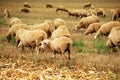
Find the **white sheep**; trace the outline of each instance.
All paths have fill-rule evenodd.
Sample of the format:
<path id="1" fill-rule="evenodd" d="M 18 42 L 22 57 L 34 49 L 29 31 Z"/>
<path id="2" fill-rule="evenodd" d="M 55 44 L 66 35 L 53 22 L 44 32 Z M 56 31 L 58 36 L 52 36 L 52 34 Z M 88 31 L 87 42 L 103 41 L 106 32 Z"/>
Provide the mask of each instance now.
<path id="1" fill-rule="evenodd" d="M 53 8 L 53 5 L 51 3 L 47 3 L 46 6 L 46 8 Z"/>
<path id="2" fill-rule="evenodd" d="M 56 18 L 53 22 L 53 24 L 56 30 L 59 26 L 66 25 L 66 21 L 60 18 Z"/>
<path id="3" fill-rule="evenodd" d="M 113 22 L 114 21 L 118 19 L 119 17 L 120 19 L 120 8 L 116 8 L 118 9 L 115 9 L 111 12 L 113 12 L 112 17 Z"/>
<path id="4" fill-rule="evenodd" d="M 84 4 L 83 7 L 83 8 L 87 8 L 91 7 L 91 3 L 89 2 L 88 2 Z"/>
<path id="5" fill-rule="evenodd" d="M 120 26 L 118 26 L 113 28 L 112 29 L 108 37 L 108 39 L 106 45 L 107 46 L 111 48 L 112 48 L 116 46 L 118 46 L 120 50 L 120 36 L 117 35 L 120 34 Z"/>
<path id="6" fill-rule="evenodd" d="M 29 29 L 29 26 L 25 24 L 14 24 L 13 26 L 12 24 L 12 28 L 11 26 L 7 33 L 7 39 L 9 43 L 11 39 L 11 36 L 15 36 L 17 31 L 21 29 Z"/>
<path id="7" fill-rule="evenodd" d="M 56 8 L 56 12 L 61 11 L 68 12 L 68 9 L 61 5 Z"/>
<path id="8" fill-rule="evenodd" d="M 68 26 L 61 26 L 59 27 L 55 30 L 54 30 L 52 34 L 51 39 L 58 38 L 63 36 L 70 37 L 70 33 L 67 27 Z"/>
<path id="9" fill-rule="evenodd" d="M 99 22 L 99 17 L 94 15 L 90 16 L 89 16 L 81 19 L 77 24 L 76 26 L 75 24 L 74 30 L 77 31 L 81 28 L 86 28 L 92 23 Z"/>
<path id="10" fill-rule="evenodd" d="M 97 15 L 100 16 L 106 17 L 106 12 L 104 8 L 97 8 Z"/>
<path id="11" fill-rule="evenodd" d="M 47 33 L 49 39 L 49 37 L 51 37 L 53 30 L 53 25 L 51 21 L 49 20 L 45 20 L 45 22 L 40 24 L 31 25 L 30 28 L 30 30 L 34 30 L 38 29 L 43 30 Z"/>
<path id="12" fill-rule="evenodd" d="M 116 27 L 120 25 L 120 22 L 118 21 L 112 21 L 108 22 L 102 25 L 95 35 L 94 37 L 95 39 L 99 36 L 102 35 L 106 35 L 107 36 L 110 32 L 113 27 Z"/>
<path id="13" fill-rule="evenodd" d="M 42 40 L 47 39 L 47 35 L 45 31 L 41 30 L 26 30 L 28 31 L 24 31 L 24 33 L 21 33 L 23 34 L 19 37 L 20 39 L 20 43 L 19 41 L 18 47 L 24 48 L 26 46 L 31 48 L 35 46 L 36 48 L 37 53 L 39 53 L 39 48 L 38 50 L 39 45 Z"/>
<path id="14" fill-rule="evenodd" d="M 87 35 L 91 33 L 91 34 L 98 31 L 98 30 L 101 26 L 103 24 L 99 23 L 94 23 L 90 24 L 84 33 L 84 35 Z"/>
<path id="15" fill-rule="evenodd" d="M 27 8 L 22 8 L 21 11 L 21 13 L 30 13 L 30 10 Z"/>
<path id="16" fill-rule="evenodd" d="M 30 3 L 26 2 L 24 2 L 24 7 L 28 8 L 32 8 L 31 7 Z"/>
<path id="17" fill-rule="evenodd" d="M 5 10 L 4 8 L 4 12 L 5 18 L 7 22 L 10 26 L 10 27 L 15 24 L 22 23 L 22 22 L 19 18 L 15 17 L 11 17 L 11 11 L 10 10 L 6 8 Z"/>
<path id="18" fill-rule="evenodd" d="M 41 46 L 39 46 L 43 49 L 46 49 L 44 48 L 49 47 L 52 51 L 54 54 L 55 57 L 57 52 L 59 54 L 62 56 L 63 54 L 65 57 L 65 52 L 69 51 L 68 52 L 68 58 L 70 61 L 70 56 L 72 47 L 72 43 L 73 43 L 71 39 L 67 37 L 58 37 L 60 38 L 56 38 L 52 40 L 47 40 L 49 39 L 44 40 L 41 42 Z"/>

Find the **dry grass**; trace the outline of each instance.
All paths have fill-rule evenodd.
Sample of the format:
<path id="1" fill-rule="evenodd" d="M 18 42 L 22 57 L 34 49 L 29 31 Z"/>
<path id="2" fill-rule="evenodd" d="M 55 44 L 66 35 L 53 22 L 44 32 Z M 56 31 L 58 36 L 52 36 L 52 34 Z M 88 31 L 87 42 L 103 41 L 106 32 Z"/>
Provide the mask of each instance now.
<path id="1" fill-rule="evenodd" d="M 2 4 L 5 2 L 3 1 L 0 3 L 0 12 L 4 12 L 3 11 L 6 7 L 12 10 L 12 16 L 16 16 L 20 18 L 24 23 L 29 24 L 40 23 L 47 19 L 54 20 L 54 19 L 59 17 L 64 19 L 67 23 L 69 29 L 72 35 L 72 40 L 74 41 L 80 39 L 84 40 L 86 46 L 83 47 L 83 51 L 82 52 L 78 52 L 77 48 L 73 47 L 72 53 L 71 55 L 72 59 L 69 61 L 65 61 L 61 59 L 59 55 L 57 55 L 57 59 L 54 59 L 50 52 L 48 51 L 45 52 L 37 55 L 36 53 L 32 54 L 30 53 L 29 49 L 26 48 L 24 52 L 22 54 L 19 49 L 16 49 L 16 47 L 12 42 L 8 43 L 7 42 L 4 36 L 6 35 L 9 28 L 9 27 L 4 24 L 4 23 L 3 13 L 0 13 L 0 21 L 3 21 L 0 25 L 0 79 L 5 80 L 3 79 L 8 79 L 12 80 L 17 78 L 17 80 L 23 79 L 24 80 L 34 80 L 32 79 L 38 80 L 38 78 L 40 78 L 44 80 L 90 80 L 119 80 L 120 78 L 120 56 L 117 55 L 117 51 L 116 53 L 111 53 L 105 54 L 101 52 L 98 54 L 95 50 L 94 45 L 93 47 L 94 39 L 93 40 L 94 33 L 93 35 L 83 36 L 83 34 L 84 30 L 80 30 L 79 32 L 74 32 L 73 29 L 74 25 L 80 20 L 80 18 L 70 17 L 69 19 L 67 13 L 63 12 L 59 12 L 57 13 L 55 12 L 55 8 L 51 9 L 46 9 L 44 5 L 48 2 L 43 1 L 39 2 L 39 1 L 34 2 L 30 0 L 32 7 L 30 10 L 31 12 L 27 14 L 22 14 L 21 15 L 20 10 L 22 7 L 23 2 L 19 1 L 17 3 L 17 0 L 13 2 L 12 0 L 10 2 L 6 0 L 6 4 Z M 105 18 L 101 17 L 100 18 L 103 23 L 107 22 L 111 20 L 111 14 L 109 10 L 114 8 L 119 7 L 119 3 L 92 3 L 97 7 L 104 6 L 102 7 L 106 9 L 108 15 Z M 83 3 L 77 3 L 77 0 L 69 2 L 65 0 L 61 1 L 63 2 L 52 2 L 55 7 L 59 5 L 63 5 L 67 7 L 68 8 L 75 8 L 79 9 L 82 7 Z"/>

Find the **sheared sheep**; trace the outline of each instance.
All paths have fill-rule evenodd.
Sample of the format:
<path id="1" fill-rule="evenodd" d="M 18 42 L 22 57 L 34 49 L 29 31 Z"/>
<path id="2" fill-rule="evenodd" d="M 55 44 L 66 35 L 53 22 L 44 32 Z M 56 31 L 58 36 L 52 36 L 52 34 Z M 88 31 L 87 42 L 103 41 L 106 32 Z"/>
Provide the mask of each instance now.
<path id="1" fill-rule="evenodd" d="M 116 46 L 118 46 L 120 50 L 120 36 L 117 35 L 120 34 L 120 26 L 118 26 L 113 28 L 112 29 L 108 37 L 108 39 L 106 45 L 107 46 L 111 48 L 112 48 Z"/>
<path id="2" fill-rule="evenodd" d="M 112 21 L 108 22 L 102 25 L 95 35 L 94 37 L 95 39 L 99 36 L 102 35 L 106 35 L 107 36 L 110 32 L 113 27 L 115 27 L 120 26 L 120 22 L 118 21 Z"/>
<path id="3" fill-rule="evenodd" d="M 4 12 L 5 18 L 7 22 L 10 26 L 10 27 L 14 24 L 22 23 L 22 22 L 19 18 L 15 17 L 11 17 L 11 11 L 10 10 L 6 8 L 5 10 L 4 8 Z"/>
<path id="4" fill-rule="evenodd" d="M 63 6 L 59 6 L 56 8 L 56 12 L 61 11 L 68 12 L 68 9 Z"/>
<path id="5" fill-rule="evenodd" d="M 52 51 L 55 57 L 56 57 L 56 53 L 60 54 L 62 56 L 63 54 L 65 58 L 65 52 L 69 51 L 68 52 L 68 58 L 70 61 L 70 56 L 72 47 L 72 43 L 73 43 L 71 39 L 67 37 L 58 37 L 60 38 L 56 38 L 52 40 L 47 40 L 49 39 L 44 40 L 41 42 L 41 46 L 39 46 L 43 49 L 46 49 L 44 48 L 49 47 Z"/>
<path id="6" fill-rule="evenodd" d="M 81 19 L 77 24 L 77 26 L 76 24 L 74 30 L 77 31 L 81 28 L 86 28 L 92 23 L 99 22 L 99 17 L 94 15 L 90 16 L 89 16 Z"/>
<path id="7" fill-rule="evenodd" d="M 89 2 L 88 2 L 84 4 L 83 7 L 83 8 L 87 8 L 91 7 L 91 3 Z"/>
<path id="8" fill-rule="evenodd" d="M 47 3 L 49 4 L 46 4 L 46 8 L 53 8 L 53 5 L 51 3 Z"/>
<path id="9" fill-rule="evenodd" d="M 31 5 L 27 2 L 25 2 L 24 5 L 24 7 L 29 8 L 31 8 Z"/>
<path id="10" fill-rule="evenodd" d="M 8 42 L 10 42 L 11 38 L 11 36 L 15 36 L 17 31 L 21 29 L 29 29 L 28 25 L 24 24 L 13 24 L 15 25 L 11 25 L 13 26 L 8 30 L 7 37 Z"/>
<path id="11" fill-rule="evenodd" d="M 97 15 L 100 16 L 106 17 L 105 9 L 101 8 L 97 8 Z"/>
<path id="12" fill-rule="evenodd" d="M 24 31 L 24 33 L 21 33 L 23 34 L 19 37 L 20 39 L 20 43 L 19 41 L 18 47 L 24 48 L 26 46 L 31 48 L 35 46 L 36 48 L 37 53 L 39 53 L 39 48 L 38 50 L 39 45 L 42 40 L 47 39 L 47 35 L 45 31 L 41 30 L 26 30 L 28 31 Z"/>
<path id="13" fill-rule="evenodd" d="M 53 22 L 55 28 L 56 30 L 59 26 L 66 25 L 66 24 L 65 20 L 64 20 L 60 18 L 56 18 Z"/>
<path id="14" fill-rule="evenodd" d="M 112 16 L 112 20 L 115 21 L 119 18 L 120 18 L 120 9 L 118 8 L 116 9 L 114 9 L 113 12 Z"/>
<path id="15" fill-rule="evenodd" d="M 52 34 L 51 39 L 58 38 L 63 36 L 70 37 L 70 33 L 67 27 L 68 26 L 61 26 L 59 27 L 55 30 L 54 30 Z"/>
<path id="16" fill-rule="evenodd" d="M 87 35 L 91 33 L 91 34 L 98 31 L 98 30 L 101 26 L 101 23 L 93 23 L 91 24 L 90 24 L 84 33 L 84 35 Z"/>
<path id="17" fill-rule="evenodd" d="M 40 24 L 31 25 L 30 28 L 30 30 L 34 30 L 38 29 L 43 30 L 47 33 L 49 39 L 51 37 L 53 30 L 53 25 L 51 21 L 49 20 L 45 20 L 45 22 Z"/>
<path id="18" fill-rule="evenodd" d="M 27 8 L 22 8 L 21 11 L 21 13 L 30 13 L 30 10 Z"/>

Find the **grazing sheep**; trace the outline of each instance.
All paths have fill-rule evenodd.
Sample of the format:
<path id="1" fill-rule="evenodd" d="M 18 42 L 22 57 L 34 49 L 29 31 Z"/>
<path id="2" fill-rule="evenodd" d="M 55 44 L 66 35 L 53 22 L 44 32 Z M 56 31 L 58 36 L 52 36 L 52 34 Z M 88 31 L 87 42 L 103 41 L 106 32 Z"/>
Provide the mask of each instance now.
<path id="1" fill-rule="evenodd" d="M 59 26 L 66 25 L 66 24 L 65 20 L 64 20 L 60 18 L 56 18 L 53 22 L 55 28 L 56 30 Z"/>
<path id="2" fill-rule="evenodd" d="M 31 8 L 31 5 L 27 2 L 25 2 L 24 5 L 25 8 Z"/>
<path id="3" fill-rule="evenodd" d="M 27 8 L 22 8 L 21 11 L 21 13 L 30 13 L 30 10 Z"/>
<path id="4" fill-rule="evenodd" d="M 11 11 L 8 9 L 4 9 L 4 12 L 5 18 L 7 22 L 10 26 L 10 27 L 14 24 L 22 23 L 22 22 L 19 18 L 15 17 L 11 17 Z"/>
<path id="5" fill-rule="evenodd" d="M 73 16 L 77 17 L 75 18 L 79 17 L 79 11 L 75 10 L 68 10 L 68 17 Z"/>
<path id="6" fill-rule="evenodd" d="M 90 24 L 84 33 L 84 35 L 87 35 L 91 33 L 91 34 L 98 31 L 98 30 L 101 26 L 101 23 L 93 23 L 91 24 Z"/>
<path id="7" fill-rule="evenodd" d="M 77 24 L 77 26 L 76 24 L 74 30 L 77 31 L 81 28 L 86 28 L 92 23 L 99 22 L 99 17 L 94 15 L 90 16 L 89 16 L 81 19 Z"/>
<path id="8" fill-rule="evenodd" d="M 113 12 L 112 16 L 112 20 L 115 21 L 119 18 L 120 18 L 120 9 L 118 8 L 119 9 L 114 9 Z"/>
<path id="9" fill-rule="evenodd" d="M 44 48 L 49 47 L 52 51 L 53 52 L 55 57 L 56 57 L 56 53 L 60 54 L 62 56 L 63 54 L 65 58 L 65 52 L 69 51 L 68 52 L 68 58 L 70 61 L 70 56 L 72 47 L 72 43 L 73 43 L 71 39 L 67 37 L 58 37 L 60 38 L 56 38 L 52 40 L 47 40 L 49 39 L 44 40 L 41 42 L 41 46 L 39 46 L 43 49 L 46 49 Z"/>
<path id="10" fill-rule="evenodd" d="M 97 15 L 100 16 L 106 17 L 105 9 L 101 8 L 98 8 L 97 11 Z"/>
<path id="11" fill-rule="evenodd" d="M 87 8 L 91 7 L 91 3 L 89 2 L 88 2 L 84 4 L 83 7 L 83 8 Z"/>
<path id="12" fill-rule="evenodd" d="M 68 26 L 61 26 L 59 27 L 55 30 L 54 30 L 52 34 L 51 39 L 58 38 L 63 36 L 70 37 L 70 33 L 67 27 Z"/>
<path id="13" fill-rule="evenodd" d="M 97 15 L 97 11 L 94 9 L 90 9 L 87 11 L 89 11 L 87 15 L 88 16 Z"/>
<path id="14" fill-rule="evenodd" d="M 68 8 L 67 10 L 64 6 L 59 6 L 56 8 L 56 12 L 61 11 L 68 12 Z"/>
<path id="15" fill-rule="evenodd" d="M 79 15 L 82 19 L 82 17 L 87 17 L 88 11 L 84 9 L 80 9 L 79 11 Z"/>
<path id="16" fill-rule="evenodd" d="M 46 3 L 46 8 L 53 8 L 53 5 L 49 3 L 47 5 Z"/>
<path id="17" fill-rule="evenodd" d="M 11 36 L 15 36 L 17 31 L 21 29 L 29 29 L 28 25 L 24 24 L 13 24 L 15 25 L 11 25 L 13 26 L 8 30 L 7 37 L 8 42 L 10 42 L 11 38 Z"/>
<path id="18" fill-rule="evenodd" d="M 47 35 L 45 31 L 41 30 L 26 30 L 28 31 L 24 31 L 24 33 L 21 33 L 23 34 L 19 37 L 20 39 L 20 41 L 18 47 L 24 48 L 26 45 L 26 47 L 30 47 L 31 48 L 35 46 L 36 48 L 37 53 L 39 53 L 39 48 L 38 50 L 39 45 L 42 40 L 47 39 Z"/>
<path id="19" fill-rule="evenodd" d="M 115 27 L 120 26 L 120 22 L 118 21 L 112 21 L 108 22 L 102 25 L 95 35 L 94 37 L 95 39 L 99 36 L 102 35 L 106 35 L 107 36 L 110 32 L 113 27 Z"/>
<path id="20" fill-rule="evenodd" d="M 45 20 L 45 22 L 40 24 L 31 25 L 30 28 L 30 30 L 34 30 L 38 29 L 43 30 L 47 33 L 48 38 L 51 37 L 53 30 L 53 26 L 51 21 L 49 20 Z"/>
<path id="21" fill-rule="evenodd" d="M 119 26 L 117 27 L 112 28 L 112 29 L 108 37 L 108 39 L 106 45 L 107 46 L 111 48 L 116 47 L 114 46 L 118 46 L 120 50 L 120 36 L 117 35 L 120 34 L 120 26 Z"/>

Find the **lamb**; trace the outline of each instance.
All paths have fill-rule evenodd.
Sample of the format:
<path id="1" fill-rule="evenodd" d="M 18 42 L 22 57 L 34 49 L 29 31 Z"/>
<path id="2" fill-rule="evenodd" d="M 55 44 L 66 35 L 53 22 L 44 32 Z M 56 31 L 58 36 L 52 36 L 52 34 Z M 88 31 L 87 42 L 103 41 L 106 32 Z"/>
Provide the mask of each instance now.
<path id="1" fill-rule="evenodd" d="M 25 2 L 24 5 L 25 8 L 31 8 L 31 5 L 27 2 Z"/>
<path id="2" fill-rule="evenodd" d="M 49 3 L 47 5 L 46 3 L 46 8 L 53 8 L 53 5 Z"/>
<path id="3" fill-rule="evenodd" d="M 28 31 L 24 31 L 24 33 L 21 33 L 23 34 L 19 37 L 20 39 L 20 43 L 19 41 L 18 47 L 21 47 L 23 49 L 26 45 L 26 47 L 30 47 L 31 48 L 35 46 L 36 48 L 37 53 L 39 53 L 39 49 L 38 48 L 40 44 L 41 41 L 45 39 L 47 39 L 47 35 L 45 31 L 41 30 L 26 30 Z"/>
<path id="4" fill-rule="evenodd" d="M 22 8 L 21 11 L 21 13 L 30 13 L 30 10 L 27 8 Z"/>
<path id="5" fill-rule="evenodd" d="M 11 36 L 15 36 L 17 31 L 21 29 L 29 29 L 28 25 L 24 24 L 14 24 L 8 31 L 7 35 L 7 39 L 9 43 L 11 39 Z"/>
<path id="6" fill-rule="evenodd" d="M 54 30 L 52 34 L 51 39 L 58 38 L 63 36 L 70 37 L 70 33 L 67 27 L 68 26 L 61 26 L 59 27 L 55 30 Z"/>
<path id="7" fill-rule="evenodd" d="M 95 35 L 94 37 L 95 39 L 99 36 L 102 35 L 106 35 L 107 36 L 110 32 L 113 27 L 116 27 L 120 25 L 120 22 L 118 21 L 112 21 L 108 22 L 102 25 Z"/>
<path id="8" fill-rule="evenodd" d="M 30 28 L 29 26 L 30 30 L 34 30 L 38 29 L 43 30 L 47 33 L 48 38 L 50 38 L 52 34 L 53 30 L 53 25 L 51 21 L 49 20 L 45 20 L 45 22 L 44 23 L 32 25 Z"/>
<path id="9" fill-rule="evenodd" d="M 120 50 L 120 36 L 118 36 L 116 35 L 120 34 L 120 26 L 119 26 L 112 28 L 112 29 L 108 37 L 108 39 L 106 45 L 107 46 L 111 48 L 116 47 L 114 46 L 118 46 Z"/>
<path id="10" fill-rule="evenodd" d="M 64 20 L 60 18 L 56 18 L 53 22 L 55 28 L 56 30 L 59 26 L 66 25 L 66 24 L 65 20 Z"/>
<path id="11" fill-rule="evenodd" d="M 91 34 L 98 31 L 98 30 L 101 26 L 101 23 L 93 23 L 91 24 L 90 24 L 84 33 L 84 35 L 87 35 L 91 33 Z"/>
<path id="12" fill-rule="evenodd" d="M 56 12 L 61 11 L 68 12 L 68 8 L 67 10 L 64 6 L 59 5 L 61 6 L 59 6 L 56 8 Z"/>
<path id="13" fill-rule="evenodd" d="M 99 17 L 94 15 L 90 16 L 89 16 L 81 19 L 77 24 L 77 26 L 76 24 L 74 30 L 77 31 L 81 28 L 86 28 L 92 23 L 99 22 Z"/>
<path id="14" fill-rule="evenodd" d="M 112 16 L 112 20 L 115 21 L 120 17 L 120 9 L 118 8 L 116 9 L 114 9 L 113 12 Z"/>
<path id="15" fill-rule="evenodd" d="M 11 11 L 10 10 L 6 8 L 5 10 L 4 8 L 4 13 L 5 17 L 4 17 L 9 25 L 10 25 L 10 27 L 15 24 L 23 23 L 22 22 L 19 18 L 15 17 L 11 17 Z"/>
<path id="16" fill-rule="evenodd" d="M 98 8 L 97 11 L 97 15 L 100 16 L 106 17 L 105 9 L 101 8 Z"/>
<path id="17" fill-rule="evenodd" d="M 84 4 L 83 7 L 83 8 L 87 8 L 91 7 L 91 3 L 89 2 L 88 2 Z"/>
<path id="18" fill-rule="evenodd" d="M 63 54 L 65 58 L 65 52 L 69 51 L 68 52 L 68 58 L 70 61 L 70 56 L 73 42 L 72 42 L 71 38 L 65 37 L 58 37 L 60 38 L 56 38 L 52 40 L 48 40 L 48 39 L 42 41 L 41 44 L 40 48 L 45 49 L 47 47 L 49 47 L 52 51 L 54 55 L 54 57 L 56 57 L 56 53 L 60 54 L 62 56 Z"/>

